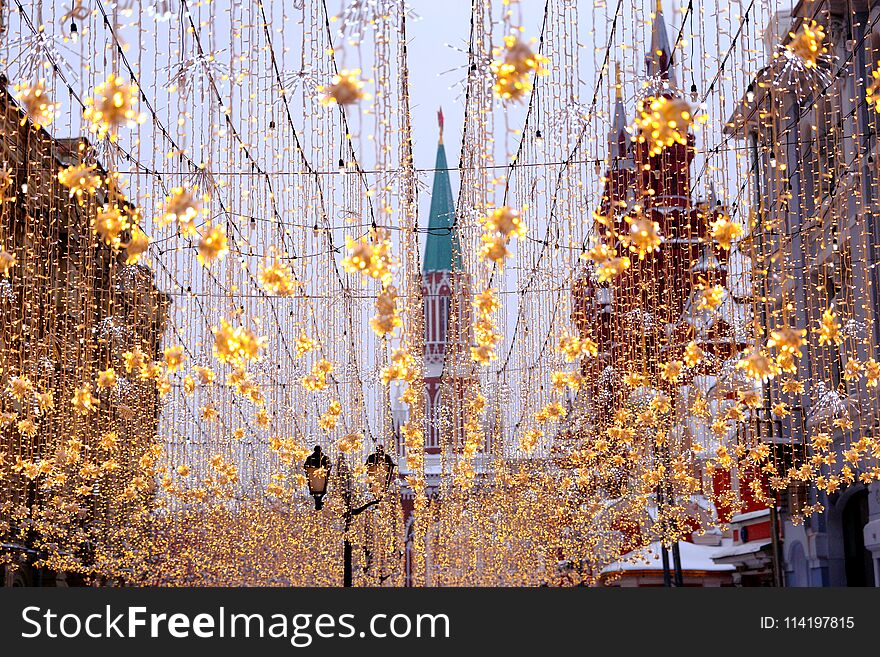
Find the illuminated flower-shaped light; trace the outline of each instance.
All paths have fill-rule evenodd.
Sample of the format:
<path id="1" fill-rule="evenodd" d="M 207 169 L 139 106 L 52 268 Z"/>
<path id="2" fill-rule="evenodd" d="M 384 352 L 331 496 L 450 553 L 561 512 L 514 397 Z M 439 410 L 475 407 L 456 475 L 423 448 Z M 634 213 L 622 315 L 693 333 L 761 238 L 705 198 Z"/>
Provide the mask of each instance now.
<path id="1" fill-rule="evenodd" d="M 104 433 L 98 443 L 98 446 L 102 449 L 108 451 L 113 451 L 117 449 L 119 440 L 118 432 L 114 431 L 109 431 Z"/>
<path id="2" fill-rule="evenodd" d="M 537 445 L 540 439 L 545 434 L 542 430 L 535 428 L 525 431 L 523 434 L 520 441 L 520 446 L 523 451 L 527 453 L 531 453 Z"/>
<path id="3" fill-rule="evenodd" d="M 295 342 L 295 356 L 298 358 L 315 349 L 319 346 L 318 341 L 313 339 L 304 332 L 302 332 L 297 338 Z"/>
<path id="4" fill-rule="evenodd" d="M 221 319 L 219 327 L 213 327 L 212 331 L 215 337 L 213 352 L 216 359 L 222 363 L 226 363 L 236 366 L 242 366 L 251 361 L 258 361 L 261 357 L 261 351 L 265 346 L 268 339 L 256 335 L 253 331 L 243 326 L 233 327 L 225 319 Z"/>
<path id="5" fill-rule="evenodd" d="M 681 375 L 683 365 L 682 361 L 676 360 L 665 362 L 661 367 L 661 377 L 668 382 L 673 383 L 677 382 Z"/>
<path id="6" fill-rule="evenodd" d="M 41 412 L 45 412 L 53 409 L 55 405 L 54 400 L 54 393 L 51 389 L 44 392 L 35 394 L 38 405 Z"/>
<path id="7" fill-rule="evenodd" d="M 95 410 L 98 406 L 99 400 L 91 394 L 92 390 L 91 385 L 87 383 L 75 389 L 73 397 L 71 399 L 71 404 L 78 413 L 85 415 Z"/>
<path id="8" fill-rule="evenodd" d="M 381 374 L 381 378 L 383 385 L 387 386 L 393 381 L 398 380 L 407 382 L 411 382 L 417 374 L 416 361 L 414 357 L 404 348 L 393 350 L 391 358 L 391 363 L 382 370 Z"/>
<path id="9" fill-rule="evenodd" d="M 550 61 L 542 55 L 534 53 L 530 45 L 522 41 L 515 35 L 506 35 L 504 39 L 504 46 L 493 48 L 493 57 L 489 68 L 495 79 L 493 90 L 496 96 L 504 101 L 521 101 L 526 94 L 530 93 L 533 87 L 530 76 L 533 72 L 538 75 L 545 75 L 549 71 L 544 67 Z"/>
<path id="10" fill-rule="evenodd" d="M 797 366 L 794 354 L 787 352 L 780 352 L 776 357 L 776 362 L 781 372 L 792 373 L 797 373 Z"/>
<path id="11" fill-rule="evenodd" d="M 863 367 L 862 363 L 856 359 L 852 358 L 846 362 L 844 369 L 844 379 L 847 381 L 852 381 L 856 380 L 860 377 Z"/>
<path id="12" fill-rule="evenodd" d="M 513 236 L 517 237 L 521 237 L 525 235 L 527 231 L 527 227 L 519 212 L 507 206 L 503 206 L 494 210 L 491 214 L 484 218 L 483 222 L 487 229 L 507 237 Z"/>
<path id="13" fill-rule="evenodd" d="M 581 338 L 577 336 L 567 333 L 560 336 L 557 347 L 557 351 L 564 354 L 567 362 L 571 362 L 579 358 L 586 357 L 595 357 L 598 353 L 598 344 L 589 337 Z"/>
<path id="14" fill-rule="evenodd" d="M 783 391 L 789 394 L 802 394 L 805 389 L 803 382 L 796 379 L 789 379 L 783 382 L 782 387 Z"/>
<path id="15" fill-rule="evenodd" d="M 201 417 L 204 421 L 208 422 L 212 422 L 216 420 L 219 416 L 219 412 L 213 405 L 209 403 L 201 407 L 200 412 Z"/>
<path id="16" fill-rule="evenodd" d="M 825 43 L 825 33 L 824 26 L 811 19 L 803 22 L 796 33 L 789 32 L 790 41 L 784 45 L 790 56 L 799 59 L 806 68 L 816 68 L 822 56 L 828 54 L 828 49 Z"/>
<path id="17" fill-rule="evenodd" d="M 720 306 L 723 301 L 724 295 L 724 287 L 720 285 L 713 285 L 702 290 L 698 301 L 697 308 L 699 310 L 712 310 Z"/>
<path id="18" fill-rule="evenodd" d="M 649 405 L 654 411 L 661 414 L 669 412 L 671 408 L 670 399 L 667 395 L 661 393 L 656 395 L 650 402 Z M 680 372 L 681 365 L 680 361 L 672 361 L 676 363 Z"/>
<path id="19" fill-rule="evenodd" d="M 271 422 L 270 416 L 268 412 L 265 408 L 260 408 L 255 415 L 255 421 L 258 427 L 262 428 L 266 428 L 270 426 Z"/>
<path id="20" fill-rule="evenodd" d="M 818 328 L 813 330 L 820 335 L 818 337 L 819 346 L 829 344 L 839 345 L 843 343 L 843 338 L 840 331 L 841 325 L 837 318 L 836 314 L 832 308 L 829 308 L 824 311 Z"/>
<path id="21" fill-rule="evenodd" d="M 331 431 L 336 428 L 336 425 L 339 420 L 339 416 L 329 412 L 322 413 L 318 420 L 318 426 L 325 431 Z"/>
<path id="22" fill-rule="evenodd" d="M 633 141 L 647 145 L 650 156 L 659 155 L 667 148 L 675 144 L 688 145 L 688 132 L 693 122 L 693 115 L 690 105 L 682 99 L 657 96 L 644 99 L 638 102 Z"/>
<path id="23" fill-rule="evenodd" d="M 505 259 L 511 256 L 511 252 L 507 248 L 507 239 L 503 235 L 484 233 L 481 237 L 482 245 L 479 251 L 479 256 L 481 260 L 489 260 L 503 267 Z"/>
<path id="24" fill-rule="evenodd" d="M 355 240 L 350 237 L 346 237 L 346 247 L 349 253 L 342 261 L 343 269 L 349 273 L 361 272 L 364 276 L 380 280 L 384 286 L 389 284 L 393 277 L 393 271 L 399 262 L 391 255 L 391 242 L 389 232 L 384 228 L 371 229 L 370 234 L 359 240 Z"/>
<path id="25" fill-rule="evenodd" d="M 731 246 L 733 240 L 737 239 L 743 235 L 743 230 L 741 226 L 735 222 L 731 221 L 729 217 L 722 215 L 710 224 L 711 235 L 713 239 L 717 241 L 719 246 L 725 250 L 730 250 Z"/>
<path id="26" fill-rule="evenodd" d="M 21 125 L 25 125 L 28 117 L 36 128 L 50 125 L 58 113 L 58 104 L 52 101 L 46 93 L 46 81 L 42 78 L 32 82 L 16 84 L 14 88 L 16 93 L 15 98 L 22 106 L 27 115 L 21 119 Z"/>
<path id="27" fill-rule="evenodd" d="M 494 288 L 488 288 L 482 292 L 474 296 L 473 304 L 477 311 L 483 314 L 492 314 L 500 308 L 500 303 L 498 299 Z"/>
<path id="28" fill-rule="evenodd" d="M 398 400 L 402 403 L 412 407 L 418 402 L 419 397 L 418 392 L 415 388 L 411 387 L 407 387 L 399 397 Z"/>
<path id="29" fill-rule="evenodd" d="M 90 131 L 102 139 L 109 135 L 111 141 L 116 141 L 118 128 L 123 125 L 133 126 L 144 121 L 144 116 L 138 113 L 135 106 L 139 91 L 137 85 L 127 83 L 120 77 L 111 73 L 105 82 L 95 87 L 94 96 L 86 99 L 83 117 L 88 124 Z"/>
<path id="30" fill-rule="evenodd" d="M 411 420 L 404 423 L 401 427 L 401 434 L 404 439 L 404 442 L 406 449 L 414 452 L 420 450 L 424 445 L 423 432 L 420 426 L 415 422 Z"/>
<path id="31" fill-rule="evenodd" d="M 321 390 L 327 387 L 327 376 L 333 371 L 333 366 L 331 362 L 322 358 L 317 361 L 313 366 L 311 372 L 302 379 L 302 384 L 305 389 L 311 391 Z"/>
<path id="32" fill-rule="evenodd" d="M 123 353 L 123 362 L 126 372 L 130 373 L 134 370 L 142 367 L 146 364 L 147 360 L 146 354 L 142 350 L 138 344 L 134 348 Z"/>
<path id="33" fill-rule="evenodd" d="M 325 431 L 332 431 L 336 426 L 341 413 L 341 404 L 337 399 L 330 402 L 327 410 L 319 417 L 318 424 L 321 429 Z"/>
<path id="34" fill-rule="evenodd" d="M 498 358 L 497 354 L 492 346 L 488 345 L 471 346 L 471 357 L 473 361 L 483 366 L 486 366 Z"/>
<path id="35" fill-rule="evenodd" d="M 184 359 L 184 351 L 183 347 L 179 345 L 166 347 L 163 352 L 164 359 L 167 371 L 169 372 L 173 372 L 177 370 L 182 366 Z"/>
<path id="36" fill-rule="evenodd" d="M 769 356 L 761 350 L 754 350 L 736 362 L 736 368 L 743 371 L 749 377 L 760 382 L 766 382 L 773 378 L 780 372 L 777 363 Z"/>
<path id="37" fill-rule="evenodd" d="M 344 436 L 337 441 L 337 449 L 343 453 L 349 453 L 361 451 L 364 438 L 363 434 L 359 433 L 351 433 Z"/>
<path id="38" fill-rule="evenodd" d="M 360 77 L 362 71 L 359 69 L 343 70 L 333 77 L 331 84 L 318 87 L 318 91 L 323 93 L 322 104 L 327 105 L 351 105 L 363 100 L 368 100 L 371 96 L 363 91 L 365 83 Z"/>
<path id="39" fill-rule="evenodd" d="M 812 80 L 827 85 L 831 80 L 830 70 L 833 59 L 826 37 L 825 27 L 813 20 L 804 20 L 796 32 L 789 32 L 787 42 L 780 45 L 778 51 L 774 56 L 780 63 L 778 72 L 774 79 L 776 85 L 786 88 L 794 86 L 795 90 L 800 90 L 801 84 Z"/>
<path id="40" fill-rule="evenodd" d="M 91 221 L 92 228 L 96 235 L 100 237 L 106 244 L 115 250 L 121 248 L 121 233 L 129 228 L 128 217 L 115 205 L 106 204 Z"/>
<path id="41" fill-rule="evenodd" d="M 880 363 L 873 358 L 871 358 L 864 363 L 864 367 L 866 380 L 866 385 L 869 387 L 877 387 L 880 380 Z"/>
<path id="42" fill-rule="evenodd" d="M 38 424 L 29 418 L 27 419 L 21 420 L 17 423 L 17 427 L 20 433 L 24 436 L 29 438 L 33 438 L 36 434 L 38 430 Z"/>
<path id="43" fill-rule="evenodd" d="M 551 422 L 559 422 L 567 416 L 567 412 L 563 406 L 558 402 L 551 402 L 540 409 L 534 416 L 536 421 L 540 423 Z"/>
<path id="44" fill-rule="evenodd" d="M 12 396 L 19 401 L 24 401 L 24 399 L 34 393 L 34 384 L 25 376 L 13 376 L 8 380 L 6 391 Z"/>
<path id="45" fill-rule="evenodd" d="M 96 384 L 98 388 L 105 389 L 110 389 L 116 387 L 118 379 L 114 369 L 111 367 L 98 373 Z"/>
<path id="46" fill-rule="evenodd" d="M 194 365 L 192 368 L 202 385 L 211 385 L 215 380 L 216 374 L 209 368 L 197 365 Z"/>
<path id="47" fill-rule="evenodd" d="M 284 297 L 288 297 L 293 295 L 300 284 L 295 278 L 291 267 L 278 259 L 277 256 L 273 256 L 272 260 L 264 263 L 259 272 L 258 277 L 259 282 L 262 288 L 270 294 Z"/>
<path id="48" fill-rule="evenodd" d="M 203 229 L 198 245 L 198 251 L 197 260 L 203 265 L 208 265 L 214 261 L 225 256 L 228 252 L 228 241 L 225 228 L 219 225 L 214 226 L 209 223 Z"/>
<path id="49" fill-rule="evenodd" d="M 875 69 L 871 72 L 872 77 L 871 84 L 866 86 L 866 99 L 869 105 L 872 105 L 877 113 L 880 113 L 880 62 L 876 62 Z"/>
<path id="50" fill-rule="evenodd" d="M 643 373 L 632 371 L 626 373 L 623 378 L 624 384 L 632 388 L 637 388 L 641 386 L 647 385 L 647 377 Z"/>
<path id="51" fill-rule="evenodd" d="M 5 168 L 0 168 L 0 201 L 14 201 L 16 197 L 14 196 L 8 195 L 9 190 L 13 187 L 15 181 L 12 169 Z"/>
<path id="52" fill-rule="evenodd" d="M 632 215 L 627 215 L 625 218 L 629 226 L 628 242 L 630 251 L 636 253 L 641 261 L 648 254 L 657 251 L 664 238 L 661 234 L 659 223 L 643 215 L 642 209 L 636 209 Z"/>
<path id="53" fill-rule="evenodd" d="M 790 410 L 785 402 L 779 402 L 773 406 L 771 410 L 773 414 L 779 417 L 785 417 L 791 415 L 791 411 Z"/>
<path id="54" fill-rule="evenodd" d="M 686 346 L 683 358 L 685 364 L 689 367 L 695 367 L 702 359 L 705 353 L 695 341 L 692 341 Z"/>
<path id="55" fill-rule="evenodd" d="M 200 202 L 193 192 L 183 187 L 173 187 L 167 197 L 163 214 L 157 218 L 157 225 L 164 226 L 176 221 L 182 236 L 191 236 L 195 234 L 196 230 L 194 222 L 201 208 Z"/>
<path id="56" fill-rule="evenodd" d="M 8 278 L 11 269 L 16 265 L 17 261 L 16 256 L 0 247 L 0 274 Z"/>
<path id="57" fill-rule="evenodd" d="M 603 243 L 599 243 L 587 251 L 582 257 L 594 263 L 595 267 L 594 271 L 598 282 L 603 283 L 612 279 L 618 276 L 631 266 L 631 262 L 629 258 L 625 256 L 618 256 L 615 248 Z"/>
<path id="58" fill-rule="evenodd" d="M 58 174 L 59 182 L 65 187 L 69 189 L 69 194 L 71 198 L 76 196 L 78 201 L 82 202 L 85 195 L 93 196 L 102 183 L 102 178 L 96 171 L 97 165 L 78 164 L 70 166 L 60 170 Z"/>
<path id="59" fill-rule="evenodd" d="M 138 263 L 149 247 L 150 241 L 149 237 L 137 226 L 132 226 L 131 228 L 129 241 L 124 246 L 126 253 L 126 264 L 132 265 Z"/>
<path id="60" fill-rule="evenodd" d="M 802 354 L 801 348 L 806 344 L 806 329 L 796 329 L 788 327 L 781 327 L 771 331 L 770 336 L 767 342 L 767 346 L 771 348 L 777 348 L 783 353 L 787 353 L 800 358 Z"/>
<path id="61" fill-rule="evenodd" d="M 396 327 L 402 326 L 402 320 L 398 313 L 397 304 L 397 289 L 393 286 L 388 286 L 381 291 L 377 297 L 376 308 L 377 313 L 374 317 L 370 319 L 370 326 L 377 335 L 381 337 L 393 332 Z"/>
<path id="62" fill-rule="evenodd" d="M 494 348 L 501 339 L 501 335 L 497 332 L 497 327 L 491 315 L 499 306 L 494 289 L 490 288 L 477 295 L 474 305 L 478 312 L 473 324 L 474 334 L 477 346 L 471 348 L 471 354 L 472 360 L 484 366 L 498 358 Z"/>
<path id="63" fill-rule="evenodd" d="M 507 206 L 503 206 L 495 210 L 482 220 L 487 232 L 480 237 L 483 244 L 480 250 L 479 255 L 482 260 L 490 260 L 502 267 L 505 259 L 511 255 L 506 247 L 510 237 L 521 237 L 525 235 L 527 227 L 522 220 L 519 212 Z"/>

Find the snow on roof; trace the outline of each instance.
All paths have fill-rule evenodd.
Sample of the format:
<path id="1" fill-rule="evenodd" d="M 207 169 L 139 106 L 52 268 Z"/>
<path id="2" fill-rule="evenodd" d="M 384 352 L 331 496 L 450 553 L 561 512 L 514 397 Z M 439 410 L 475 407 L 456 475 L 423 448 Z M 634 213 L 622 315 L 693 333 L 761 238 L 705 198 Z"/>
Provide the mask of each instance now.
<path id="1" fill-rule="evenodd" d="M 763 539 L 719 548 L 711 548 L 714 552 L 712 556 L 714 559 L 718 559 L 744 555 L 758 552 L 763 548 L 771 543 L 773 539 Z"/>
<path id="2" fill-rule="evenodd" d="M 730 524 L 744 522 L 769 515 L 771 509 L 767 508 L 750 512 L 738 514 L 731 517 L 729 522 Z"/>
<path id="3" fill-rule="evenodd" d="M 682 541 L 679 543 L 682 571 L 702 571 L 729 572 L 735 570 L 735 567 L 729 564 L 716 564 L 711 557 L 719 550 L 717 546 L 698 545 Z M 612 564 L 603 569 L 602 573 L 623 572 L 636 572 L 662 569 L 661 552 L 661 546 L 659 542 L 653 542 L 648 547 L 628 553 L 619 561 Z"/>

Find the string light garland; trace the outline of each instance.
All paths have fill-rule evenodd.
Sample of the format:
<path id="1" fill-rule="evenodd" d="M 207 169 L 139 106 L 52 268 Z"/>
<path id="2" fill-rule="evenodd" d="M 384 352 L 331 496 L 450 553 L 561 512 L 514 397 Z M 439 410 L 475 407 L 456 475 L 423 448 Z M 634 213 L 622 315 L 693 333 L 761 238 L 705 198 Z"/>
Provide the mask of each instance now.
<path id="1" fill-rule="evenodd" d="M 676 11 L 657 2 L 471 1 L 468 44 L 449 53 L 460 65 L 464 124 L 439 131 L 459 135 L 458 162 L 419 167 L 412 148 L 422 140 L 413 34 L 418 16 L 403 0 L 274 3 L 95 3 L 93 8 L 19 0 L 4 10 L 0 202 L 0 564 L 11 571 L 36 566 L 91 582 L 148 585 L 342 585 L 342 543 L 351 543 L 355 585 L 612 585 L 646 549 L 671 549 L 680 541 L 729 543 L 741 514 L 771 509 L 791 529 L 880 480 L 880 447 L 873 430 L 880 378 L 876 313 L 878 284 L 870 210 L 876 197 L 877 21 L 824 0 L 809 0 L 790 17 L 772 3 L 736 2 L 709 12 L 693 1 Z M 428 177 L 447 178 L 460 185 L 447 210 L 428 209 L 420 191 Z M 316 472 L 302 468 L 317 444 L 325 455 L 326 503 L 317 511 L 308 496 Z M 376 478 L 376 454 L 387 454 L 398 467 L 385 493 Z M 350 509 L 382 498 L 352 519 Z"/>

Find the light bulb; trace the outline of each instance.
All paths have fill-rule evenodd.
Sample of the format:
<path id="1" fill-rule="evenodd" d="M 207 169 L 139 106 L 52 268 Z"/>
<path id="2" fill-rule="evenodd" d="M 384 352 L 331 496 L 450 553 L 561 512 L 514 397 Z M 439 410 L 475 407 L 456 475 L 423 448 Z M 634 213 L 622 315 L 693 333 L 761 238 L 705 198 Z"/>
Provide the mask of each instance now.
<path id="1" fill-rule="evenodd" d="M 535 135 L 535 141 L 536 145 L 539 149 L 543 149 L 544 145 L 544 139 L 541 130 L 537 128 Z"/>
<path id="2" fill-rule="evenodd" d="M 340 158 L 338 166 L 338 171 L 340 175 L 344 174 L 346 172 L 344 159 Z"/>
<path id="3" fill-rule="evenodd" d="M 754 100 L 755 96 L 754 97 L 754 92 L 753 85 L 749 84 L 746 91 L 746 98 L 747 102 L 751 104 Z"/>

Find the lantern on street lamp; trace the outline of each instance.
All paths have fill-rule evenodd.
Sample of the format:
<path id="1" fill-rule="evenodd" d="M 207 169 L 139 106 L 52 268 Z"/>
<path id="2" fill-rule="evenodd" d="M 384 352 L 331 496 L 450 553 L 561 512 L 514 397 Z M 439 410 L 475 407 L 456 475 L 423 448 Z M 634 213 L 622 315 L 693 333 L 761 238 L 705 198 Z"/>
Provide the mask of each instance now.
<path id="1" fill-rule="evenodd" d="M 385 453 L 383 444 L 378 444 L 374 453 L 369 455 L 366 461 L 367 476 L 371 491 L 374 495 L 381 496 L 386 492 L 391 483 L 396 465 L 389 455 Z"/>
<path id="2" fill-rule="evenodd" d="M 316 445 L 312 454 L 308 456 L 303 465 L 304 470 L 306 474 L 310 494 L 315 498 L 315 509 L 320 510 L 323 505 L 323 498 L 326 493 L 331 465 L 329 457 L 323 453 L 320 445 Z"/>

